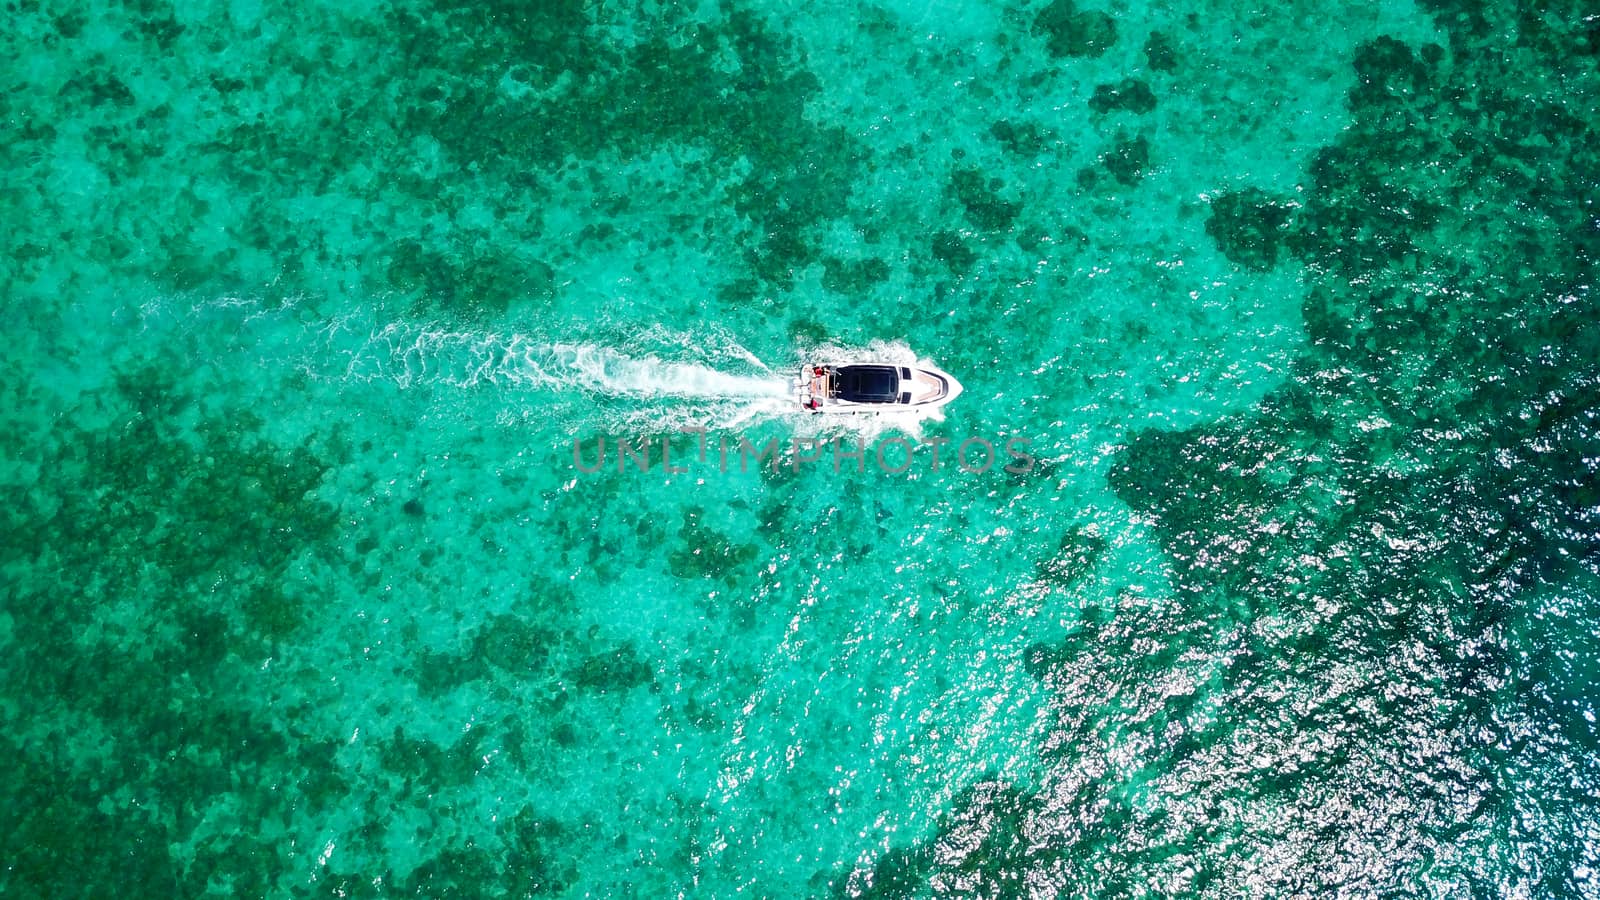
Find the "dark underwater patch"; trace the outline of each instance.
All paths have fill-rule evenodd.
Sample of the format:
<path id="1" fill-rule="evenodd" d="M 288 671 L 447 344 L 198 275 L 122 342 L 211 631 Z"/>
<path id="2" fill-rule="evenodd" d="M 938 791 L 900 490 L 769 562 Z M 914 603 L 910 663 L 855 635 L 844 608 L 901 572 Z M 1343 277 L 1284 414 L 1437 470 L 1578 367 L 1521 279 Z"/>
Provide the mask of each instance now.
<path id="1" fill-rule="evenodd" d="M 1010 228 L 1021 211 L 1022 206 L 1020 202 L 1005 199 L 1002 195 L 1004 185 L 1000 179 L 985 176 L 976 169 L 957 168 L 951 175 L 946 194 L 953 198 L 965 212 L 968 220 L 978 229 L 988 232 L 1004 232 Z"/>
<path id="2" fill-rule="evenodd" d="M 1032 122 L 1016 122 L 1008 120 L 999 120 L 990 127 L 990 135 L 1009 152 L 1023 156 L 1036 156 L 1048 151 L 1058 137 L 1056 133 Z"/>
<path id="3" fill-rule="evenodd" d="M 563 174 L 667 148 L 705 148 L 716 167 L 747 159 L 751 174 L 731 189 L 732 214 L 756 224 L 746 253 L 752 273 L 780 289 L 819 257 L 810 231 L 843 214 L 861 156 L 851 135 L 808 119 L 805 106 L 822 89 L 788 39 L 749 13 L 730 9 L 720 26 L 688 29 L 655 22 L 632 47 L 613 47 L 595 36 L 594 21 L 604 10 L 566 2 L 516 10 L 441 3 L 428 8 L 389 10 L 383 23 L 350 21 L 351 39 L 378 41 L 388 52 L 374 63 L 407 85 L 390 99 L 372 97 L 363 79 L 329 63 L 336 51 L 332 39 L 311 39 L 302 49 L 279 51 L 282 65 L 304 81 L 301 91 L 268 96 L 268 84 L 224 68 L 198 72 L 193 94 L 220 113 L 211 134 L 183 147 L 196 189 L 254 198 L 251 210 L 223 217 L 237 243 L 265 250 L 280 276 L 295 276 L 305 261 L 377 268 L 392 290 L 414 297 L 416 314 L 483 321 L 547 303 L 570 248 L 541 234 L 539 222 L 528 217 Z M 28 116 L 24 128 L 91 114 L 99 121 L 87 155 L 111 180 L 143 178 L 172 138 L 136 102 L 129 62 L 119 58 L 95 63 L 66 84 L 48 116 Z M 182 290 L 235 289 L 236 263 L 195 238 L 216 226 L 205 210 L 179 208 L 159 221 L 159 233 L 142 235 L 142 254 L 107 246 L 98 256 L 115 271 L 159 280 Z M 336 242 L 323 238 L 322 223 L 300 221 L 287 199 L 330 195 L 348 195 L 362 219 L 347 225 L 373 238 L 360 259 L 333 260 Z M 417 147 L 437 147 L 438 168 L 501 187 L 488 222 L 461 215 L 466 201 L 455 181 L 430 177 L 417 160 Z M 169 15 L 138 16 L 137 25 L 156 47 L 191 39 Z M 548 258 L 508 249 L 554 243 Z M 549 102 L 529 103 L 520 92 L 550 92 Z M 610 195 L 599 202 L 626 205 L 630 198 Z"/>
<path id="4" fill-rule="evenodd" d="M 1092 571 L 1107 548 L 1107 541 L 1096 532 L 1079 527 L 1067 533 L 1060 541 L 1057 554 L 1039 567 L 1038 577 L 1042 581 L 1058 588 L 1069 588 Z"/>
<path id="5" fill-rule="evenodd" d="M 1115 111 L 1125 111 L 1140 115 L 1146 114 L 1154 110 L 1157 104 L 1156 99 L 1148 84 L 1142 80 L 1130 78 L 1113 84 L 1097 85 L 1088 103 L 1091 110 L 1100 115 Z"/>
<path id="6" fill-rule="evenodd" d="M 1072 58 L 1097 58 L 1117 42 L 1116 21 L 1106 12 L 1098 10 L 1079 10 L 1073 0 L 1053 0 L 1035 18 L 1034 31 L 1046 36 L 1049 52 L 1054 56 Z"/>
<path id="7" fill-rule="evenodd" d="M 1257 271 L 1269 270 L 1278 262 L 1289 242 L 1293 208 L 1287 200 L 1273 197 L 1258 189 L 1251 188 L 1224 194 L 1212 201 L 1206 231 L 1230 261 Z"/>
<path id="8" fill-rule="evenodd" d="M 1003 783 L 960 796 L 934 836 L 883 854 L 874 867 L 834 875 L 845 895 L 1010 894 L 1024 884 L 1054 884 L 1109 897 L 1147 889 L 1156 873 L 1182 874 L 1184 894 L 1224 897 L 1248 882 L 1267 892 L 1417 893 L 1434 884 L 1491 896 L 1514 884 L 1551 896 L 1583 893 L 1590 858 L 1573 828 L 1594 815 L 1600 731 L 1585 714 L 1600 677 L 1600 648 L 1592 634 L 1600 566 L 1594 462 L 1600 452 L 1600 320 L 1593 292 L 1600 238 L 1584 200 L 1599 183 L 1600 156 L 1572 125 L 1574 53 L 1589 40 L 1572 5 L 1541 18 L 1477 3 L 1433 2 L 1451 54 L 1385 37 L 1362 46 L 1352 61 L 1354 123 L 1312 163 L 1313 186 L 1294 207 L 1283 197 L 1245 189 L 1217 198 L 1207 230 L 1228 258 L 1257 272 L 1291 259 L 1308 269 L 1304 314 L 1309 340 L 1286 383 L 1250 412 L 1178 431 L 1138 430 L 1107 473 L 1112 489 L 1151 525 L 1172 567 L 1172 597 L 1120 596 L 1114 609 L 1086 608 L 1062 643 L 1029 646 L 1020 662 L 1056 694 L 1046 788 L 1034 794 Z M 1513 94 L 1501 35 L 1512 34 L 1543 70 L 1568 73 L 1541 94 Z M 1219 841 L 1278 846 L 1304 837 L 1279 870 L 1252 869 L 1250 853 L 1194 853 Z M 1081 705 L 1090 697 L 1140 714 L 1128 720 L 1093 716 Z M 1114 772 L 1103 767 L 1111 747 L 1140 748 Z M 1166 672 L 1179 688 L 1153 688 L 1149 672 Z M 1270 809 L 1272 826 L 1250 818 Z"/>
<path id="9" fill-rule="evenodd" d="M 678 532 L 678 545 L 668 556 L 669 569 L 674 576 L 688 580 L 711 579 L 730 582 L 742 573 L 748 572 L 759 555 L 759 549 L 754 543 L 740 543 L 722 531 L 705 524 L 703 511 L 697 508 L 689 508 L 685 513 L 683 522 Z M 763 462 L 760 472 L 765 473 L 771 471 L 771 466 Z"/>
<path id="10" fill-rule="evenodd" d="M 614 649 L 591 654 L 569 672 L 569 677 L 582 689 L 604 693 L 621 692 L 636 687 L 652 683 L 655 677 L 654 670 L 631 644 L 625 644 Z"/>
<path id="11" fill-rule="evenodd" d="M 1152 33 L 1146 42 L 1144 49 L 1147 64 L 1151 70 L 1161 72 L 1173 72 L 1177 66 L 1177 52 L 1171 39 L 1166 33 L 1158 31 Z"/>
<path id="12" fill-rule="evenodd" d="M 943 230 L 933 234 L 931 249 L 934 258 L 946 264 L 952 273 L 960 274 L 970 270 L 977 260 L 978 255 L 961 235 L 953 231 Z"/>
<path id="13" fill-rule="evenodd" d="M 267 721 L 240 707 L 238 694 L 258 681 L 258 666 L 277 643 L 303 627 L 315 608 L 289 581 L 287 567 L 296 554 L 331 537 L 337 528 L 334 510 L 312 496 L 325 467 L 307 451 L 277 449 L 255 435 L 259 422 L 246 412 L 182 428 L 193 404 L 152 367 L 125 374 L 115 389 L 93 400 L 119 412 L 113 424 L 101 432 L 59 427 L 45 461 L 59 490 L 14 496 L 7 508 L 0 563 L 52 560 L 71 580 L 19 583 L 7 612 L 33 645 L 52 649 L 13 656 L 2 669 L 8 695 L 26 696 L 28 722 L 88 721 L 112 743 L 106 755 L 59 766 L 56 746 L 39 743 L 39 729 L 7 725 L 20 742 L 0 786 L 17 804 L 16 826 L 0 837 L 0 847 L 14 864 L 0 885 L 66 895 L 63 883 L 122 886 L 139 894 L 173 896 L 202 893 L 215 868 L 209 860 L 226 858 L 235 889 L 268 892 L 285 859 L 244 833 L 210 848 L 185 872 L 166 847 L 190 833 L 197 815 L 244 772 L 272 772 L 285 779 L 284 791 L 243 794 L 246 815 L 275 819 L 299 802 L 324 804 L 344 789 L 327 746 L 293 737 L 284 721 Z M 159 807 L 100 810 L 110 792 L 121 788 L 163 798 Z M 147 596 L 133 634 L 107 612 L 123 598 Z"/>
<path id="14" fill-rule="evenodd" d="M 829 257 L 824 259 L 823 287 L 828 290 L 847 295 L 858 296 L 886 280 L 890 273 L 889 265 L 879 258 L 851 260 Z"/>
<path id="15" fill-rule="evenodd" d="M 1120 137 L 1101 158 L 1101 166 L 1123 187 L 1134 187 L 1141 181 L 1150 162 L 1149 142 L 1142 134 L 1131 138 Z"/>

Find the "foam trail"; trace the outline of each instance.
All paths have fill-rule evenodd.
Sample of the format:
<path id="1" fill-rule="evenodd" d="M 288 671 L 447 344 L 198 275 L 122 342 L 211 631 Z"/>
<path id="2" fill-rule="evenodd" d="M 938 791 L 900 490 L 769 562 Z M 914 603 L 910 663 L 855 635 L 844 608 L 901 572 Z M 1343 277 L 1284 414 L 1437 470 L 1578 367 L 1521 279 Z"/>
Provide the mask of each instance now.
<path id="1" fill-rule="evenodd" d="M 413 323 L 391 323 L 367 332 L 340 321 L 322 330 L 329 354 L 346 357 L 345 377 L 352 380 L 391 383 L 403 388 L 441 387 L 507 390 L 505 415 L 514 417 L 517 409 L 547 420 L 558 405 L 563 422 L 596 421 L 610 427 L 655 431 L 686 427 L 728 429 L 787 419 L 798 436 L 825 439 L 848 436 L 869 442 L 892 431 L 920 438 L 925 423 L 943 418 L 940 409 L 853 415 L 812 415 L 802 410 L 794 398 L 793 379 L 766 364 L 731 336 L 720 332 L 689 334 L 658 326 L 641 331 L 579 340 L 551 340 L 539 334 L 454 330 Z M 797 349 L 791 364 L 797 374 L 803 365 L 866 361 L 907 365 L 926 364 L 904 341 L 873 341 L 862 347 L 828 344 Z"/>
<path id="2" fill-rule="evenodd" d="M 719 371 L 697 363 L 666 362 L 654 357 L 635 359 L 603 347 L 579 344 L 575 345 L 555 345 L 550 351 L 562 370 L 577 374 L 579 382 L 601 392 L 626 396 L 721 397 L 783 397 L 789 394 L 789 382 L 774 375 L 744 375 Z"/>
<path id="3" fill-rule="evenodd" d="M 264 361 L 294 357 L 298 375 L 318 381 L 387 384 L 406 389 L 448 388 L 495 392 L 497 421 L 600 425 L 654 432 L 683 427 L 730 429 L 783 420 L 801 437 L 871 439 L 894 431 L 920 437 L 924 422 L 942 419 L 941 410 L 859 415 L 813 415 L 801 409 L 793 393 L 794 378 L 806 365 L 869 362 L 917 365 L 925 361 L 903 341 L 874 340 L 861 347 L 832 343 L 793 348 L 790 358 L 774 369 L 727 331 L 712 326 L 684 332 L 660 324 L 628 329 L 587 324 L 575 327 L 578 336 L 552 340 L 546 332 L 462 330 L 416 320 L 383 322 L 388 312 L 381 304 L 327 316 L 295 297 L 270 308 L 251 298 L 223 296 L 175 308 L 166 297 L 145 303 L 139 311 L 141 328 L 170 327 L 196 340 L 222 334 L 225 346 L 195 353 L 248 353 Z M 436 395 L 424 403 L 454 403 Z"/>
<path id="4" fill-rule="evenodd" d="M 601 344 L 585 342 L 547 342 L 528 335 L 463 332 L 390 326 L 373 333 L 369 341 L 353 352 L 345 374 L 359 380 L 390 380 L 403 387 L 435 384 L 466 388 L 489 385 L 576 390 L 618 398 L 681 398 L 698 399 L 785 398 L 790 394 L 790 383 L 746 354 L 745 372 L 724 371 L 692 360 L 664 359 L 656 355 L 632 356 Z"/>
<path id="5" fill-rule="evenodd" d="M 639 433 L 665 432 L 683 428 L 732 429 L 800 414 L 790 379 L 773 371 L 730 336 L 719 332 L 693 335 L 657 328 L 627 334 L 554 341 L 537 334 L 452 330 L 408 323 L 391 323 L 375 330 L 359 331 L 341 325 L 323 333 L 328 354 L 345 358 L 344 377 L 348 380 L 393 384 L 401 388 L 444 388 L 497 392 L 501 408 L 497 420 L 559 422 L 568 428 L 586 425 Z"/>

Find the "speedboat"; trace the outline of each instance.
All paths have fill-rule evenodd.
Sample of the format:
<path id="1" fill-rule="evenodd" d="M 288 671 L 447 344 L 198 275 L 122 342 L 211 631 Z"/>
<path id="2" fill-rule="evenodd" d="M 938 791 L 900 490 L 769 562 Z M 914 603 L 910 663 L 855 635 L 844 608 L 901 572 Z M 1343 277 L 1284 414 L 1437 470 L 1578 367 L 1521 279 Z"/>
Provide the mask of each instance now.
<path id="1" fill-rule="evenodd" d="M 950 374 L 931 366 L 914 367 L 896 364 L 850 364 L 846 365 L 813 365 L 802 371 L 796 383 L 796 395 L 803 409 L 816 413 L 839 413 L 850 414 L 924 411 L 944 406 L 961 393 L 963 388 Z"/>

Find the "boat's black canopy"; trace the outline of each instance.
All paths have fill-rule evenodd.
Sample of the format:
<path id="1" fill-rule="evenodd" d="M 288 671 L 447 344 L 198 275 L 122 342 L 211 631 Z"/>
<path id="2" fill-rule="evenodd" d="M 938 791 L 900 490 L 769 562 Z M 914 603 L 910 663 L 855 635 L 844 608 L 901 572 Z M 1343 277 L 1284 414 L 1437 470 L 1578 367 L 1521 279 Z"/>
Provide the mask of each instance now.
<path id="1" fill-rule="evenodd" d="M 848 365 L 835 368 L 835 381 L 838 386 L 837 399 L 851 402 L 866 403 L 894 403 L 899 392 L 899 377 L 894 367 L 882 365 Z"/>

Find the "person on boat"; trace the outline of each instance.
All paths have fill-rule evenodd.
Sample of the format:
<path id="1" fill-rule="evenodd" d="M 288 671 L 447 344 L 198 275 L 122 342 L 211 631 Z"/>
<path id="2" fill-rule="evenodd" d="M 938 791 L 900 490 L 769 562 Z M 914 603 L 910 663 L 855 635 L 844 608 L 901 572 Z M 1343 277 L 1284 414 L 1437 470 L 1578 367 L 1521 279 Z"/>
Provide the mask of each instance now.
<path id="1" fill-rule="evenodd" d="M 814 413 L 820 411 L 823 402 L 818 396 L 826 391 L 826 379 L 827 371 L 825 367 L 818 365 L 813 365 L 813 379 L 810 389 L 810 394 L 803 406 Z"/>

